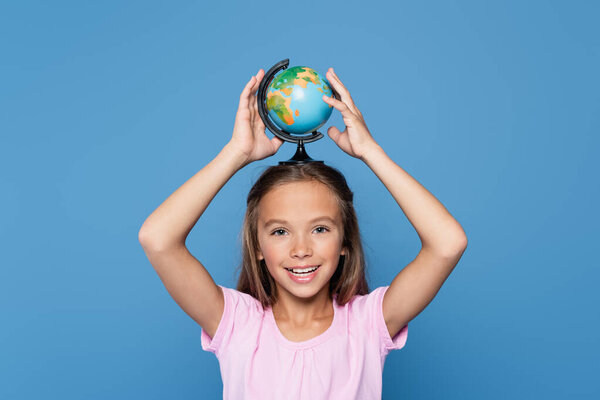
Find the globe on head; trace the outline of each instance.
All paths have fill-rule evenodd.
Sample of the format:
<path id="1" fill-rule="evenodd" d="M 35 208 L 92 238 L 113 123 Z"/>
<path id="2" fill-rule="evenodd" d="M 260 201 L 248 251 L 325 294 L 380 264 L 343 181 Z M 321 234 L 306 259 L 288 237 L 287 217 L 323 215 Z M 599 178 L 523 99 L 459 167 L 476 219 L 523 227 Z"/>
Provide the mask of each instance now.
<path id="1" fill-rule="evenodd" d="M 296 66 L 284 70 L 273 78 L 266 91 L 266 108 L 271 119 L 281 130 L 293 135 L 302 135 L 313 132 L 325 124 L 332 114 L 333 108 L 322 100 L 322 95 L 332 96 L 332 90 L 328 81 L 312 68 L 301 66 Z"/>

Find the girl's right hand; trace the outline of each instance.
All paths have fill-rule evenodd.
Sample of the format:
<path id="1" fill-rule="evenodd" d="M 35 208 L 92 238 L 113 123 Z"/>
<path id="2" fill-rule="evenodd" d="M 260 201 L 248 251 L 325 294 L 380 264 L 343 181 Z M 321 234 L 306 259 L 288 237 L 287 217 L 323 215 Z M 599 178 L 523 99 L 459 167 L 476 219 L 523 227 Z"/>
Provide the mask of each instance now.
<path id="1" fill-rule="evenodd" d="M 227 146 L 241 157 L 244 161 L 244 165 L 274 155 L 284 142 L 276 136 L 269 140 L 265 133 L 265 126 L 259 114 L 257 106 L 257 99 L 255 95 L 264 76 L 264 71 L 260 68 L 257 75 L 252 77 L 243 90 L 241 94 L 232 137 Z"/>

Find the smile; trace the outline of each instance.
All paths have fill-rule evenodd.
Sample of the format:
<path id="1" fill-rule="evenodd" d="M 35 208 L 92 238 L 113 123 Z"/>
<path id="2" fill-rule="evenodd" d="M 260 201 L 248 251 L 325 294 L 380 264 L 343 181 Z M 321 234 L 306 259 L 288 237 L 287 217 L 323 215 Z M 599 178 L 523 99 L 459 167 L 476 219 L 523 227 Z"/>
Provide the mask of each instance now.
<path id="1" fill-rule="evenodd" d="M 288 275 L 294 282 L 299 283 L 307 283 L 311 281 L 316 275 L 320 266 L 311 266 L 303 268 L 286 268 Z"/>

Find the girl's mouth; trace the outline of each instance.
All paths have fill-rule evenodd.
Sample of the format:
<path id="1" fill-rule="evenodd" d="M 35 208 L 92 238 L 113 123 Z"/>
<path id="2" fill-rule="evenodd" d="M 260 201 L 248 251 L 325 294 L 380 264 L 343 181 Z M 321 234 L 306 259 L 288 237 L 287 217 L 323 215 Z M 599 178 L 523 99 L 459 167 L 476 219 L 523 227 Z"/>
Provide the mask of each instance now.
<path id="1" fill-rule="evenodd" d="M 314 278 L 317 273 L 321 265 L 314 267 L 307 270 L 305 269 L 294 269 L 298 272 L 292 272 L 291 267 L 290 269 L 286 268 L 288 275 L 291 279 L 297 283 L 306 283 L 310 282 Z"/>

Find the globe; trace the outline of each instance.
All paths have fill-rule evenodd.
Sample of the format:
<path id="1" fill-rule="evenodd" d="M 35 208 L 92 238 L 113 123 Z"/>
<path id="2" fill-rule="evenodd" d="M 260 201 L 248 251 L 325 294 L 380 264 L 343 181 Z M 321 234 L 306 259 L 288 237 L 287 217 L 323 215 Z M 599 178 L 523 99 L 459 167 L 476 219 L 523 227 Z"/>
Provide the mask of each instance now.
<path id="1" fill-rule="evenodd" d="M 323 101 L 322 96 L 326 95 L 332 98 L 332 90 L 328 81 L 312 68 L 301 66 L 295 66 L 285 70 L 273 78 L 266 91 L 266 108 L 271 119 L 282 131 L 295 135 L 302 135 L 313 132 L 326 123 L 333 111 L 332 107 Z"/>

